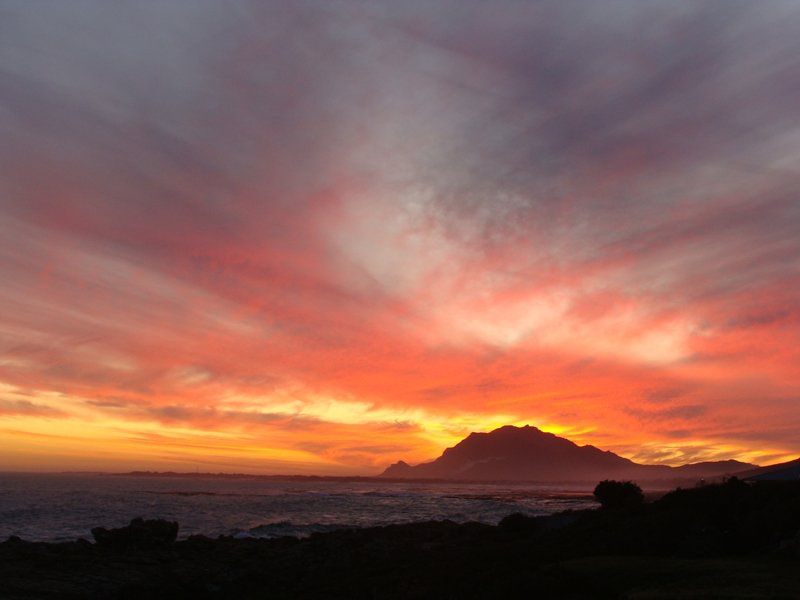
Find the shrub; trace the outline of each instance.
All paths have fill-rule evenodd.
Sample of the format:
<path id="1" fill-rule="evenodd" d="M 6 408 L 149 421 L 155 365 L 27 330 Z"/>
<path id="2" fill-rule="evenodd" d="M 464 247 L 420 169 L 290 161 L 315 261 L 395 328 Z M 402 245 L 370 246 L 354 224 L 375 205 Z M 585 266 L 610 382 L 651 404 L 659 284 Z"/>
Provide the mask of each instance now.
<path id="1" fill-rule="evenodd" d="M 521 513 L 513 513 L 500 520 L 499 527 L 503 530 L 510 533 L 532 533 L 538 529 L 538 521 L 533 517 L 528 516 Z"/>
<path id="2" fill-rule="evenodd" d="M 629 481 L 622 482 L 610 480 L 603 480 L 595 487 L 594 496 L 604 509 L 617 509 L 634 508 L 644 503 L 644 496 L 640 487 L 633 482 Z"/>

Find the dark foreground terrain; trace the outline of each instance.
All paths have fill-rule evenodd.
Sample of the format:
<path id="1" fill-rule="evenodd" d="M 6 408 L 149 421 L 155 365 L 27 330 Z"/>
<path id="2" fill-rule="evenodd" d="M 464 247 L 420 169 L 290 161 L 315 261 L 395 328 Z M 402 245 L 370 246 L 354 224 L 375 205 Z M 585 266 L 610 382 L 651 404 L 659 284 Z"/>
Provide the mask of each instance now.
<path id="1" fill-rule="evenodd" d="M 510 515 L 498 526 L 433 522 L 319 534 L 304 540 L 289 538 L 270 540 L 192 537 L 175 543 L 177 526 L 163 521 L 135 521 L 126 529 L 93 531 L 97 543 L 82 541 L 58 544 L 32 543 L 13 538 L 0 544 L 0 598 L 486 598 L 490 597 L 563 598 L 800 598 L 800 482 L 745 484 L 734 479 L 724 484 L 671 492 L 655 502 L 623 508 L 582 511 L 537 518 Z"/>

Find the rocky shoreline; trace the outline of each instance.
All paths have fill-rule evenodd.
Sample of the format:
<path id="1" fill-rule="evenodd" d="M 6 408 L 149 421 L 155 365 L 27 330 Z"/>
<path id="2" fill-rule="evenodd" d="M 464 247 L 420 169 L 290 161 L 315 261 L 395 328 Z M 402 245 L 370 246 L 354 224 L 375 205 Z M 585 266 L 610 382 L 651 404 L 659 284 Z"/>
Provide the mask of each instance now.
<path id="1" fill-rule="evenodd" d="M 497 526 L 443 521 L 339 531 L 312 535 L 308 538 L 251 539 L 192 537 L 177 542 L 177 523 L 135 520 L 128 527 L 110 530 L 95 528 L 92 532 L 96 542 L 36 543 L 13 537 L 0 544 L 0 599 L 60 598 L 486 598 L 491 597 L 596 598 L 800 598 L 800 483 L 747 484 L 733 479 L 727 483 L 671 492 L 655 501 L 632 507 L 565 512 L 547 517 L 509 516 Z"/>

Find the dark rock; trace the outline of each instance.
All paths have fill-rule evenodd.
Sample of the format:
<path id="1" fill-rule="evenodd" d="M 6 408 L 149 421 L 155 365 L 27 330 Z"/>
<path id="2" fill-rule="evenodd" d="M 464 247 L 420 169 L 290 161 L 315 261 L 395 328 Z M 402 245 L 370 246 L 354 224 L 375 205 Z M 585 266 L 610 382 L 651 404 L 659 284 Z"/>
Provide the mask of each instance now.
<path id="1" fill-rule="evenodd" d="M 179 527 L 177 522 L 170 522 L 162 519 L 150 520 L 145 520 L 137 518 L 132 520 L 128 526 L 114 529 L 108 529 L 101 527 L 92 528 L 91 532 L 98 545 L 111 548 L 156 548 L 168 546 L 175 542 Z"/>

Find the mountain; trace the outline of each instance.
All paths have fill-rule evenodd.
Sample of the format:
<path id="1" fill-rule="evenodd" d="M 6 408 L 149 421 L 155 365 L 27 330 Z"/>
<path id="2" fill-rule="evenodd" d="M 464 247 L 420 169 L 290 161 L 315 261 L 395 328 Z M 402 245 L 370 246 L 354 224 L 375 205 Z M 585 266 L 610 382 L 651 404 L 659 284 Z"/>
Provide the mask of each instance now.
<path id="1" fill-rule="evenodd" d="M 569 440 L 527 425 L 523 427 L 505 426 L 488 433 L 472 433 L 454 447 L 446 449 L 441 456 L 433 461 L 413 466 L 401 461 L 389 466 L 380 477 L 403 479 L 440 479 L 534 481 L 596 481 L 608 478 L 645 480 L 710 478 L 738 472 L 755 466 L 734 460 L 691 464 L 675 468 L 664 465 L 642 465 L 608 451 L 604 451 L 590 445 L 580 446 Z"/>
<path id="2" fill-rule="evenodd" d="M 725 460 L 721 461 L 709 461 L 696 463 L 692 463 L 673 468 L 673 472 L 679 476 L 704 478 L 717 477 L 723 475 L 737 475 L 744 470 L 750 470 L 758 467 L 752 464 L 734 460 Z"/>
<path id="3" fill-rule="evenodd" d="M 800 481 L 800 459 L 796 459 L 791 461 L 757 468 L 737 474 L 740 478 L 752 481 Z"/>

